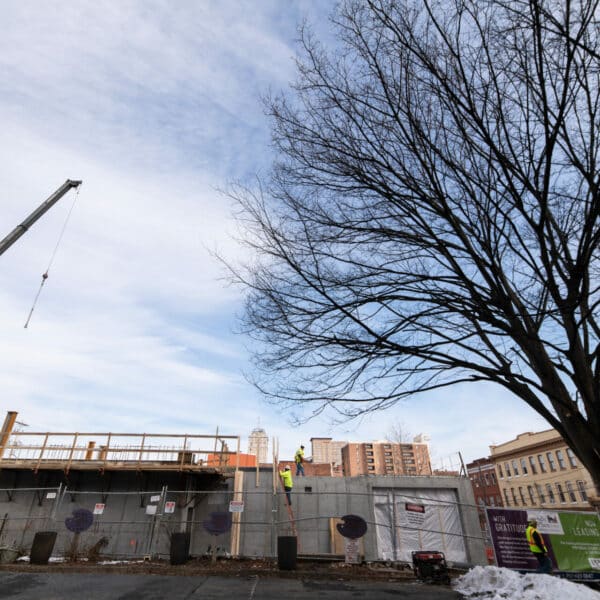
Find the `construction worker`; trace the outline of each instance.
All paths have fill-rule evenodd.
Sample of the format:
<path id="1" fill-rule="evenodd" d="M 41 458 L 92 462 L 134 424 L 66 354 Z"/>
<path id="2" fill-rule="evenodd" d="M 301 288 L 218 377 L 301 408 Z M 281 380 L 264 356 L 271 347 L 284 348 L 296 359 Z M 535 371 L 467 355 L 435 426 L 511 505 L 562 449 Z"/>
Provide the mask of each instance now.
<path id="1" fill-rule="evenodd" d="M 296 472 L 296 476 L 301 476 L 299 475 L 305 476 L 303 464 L 304 460 L 304 447 L 302 444 L 299 449 L 296 451 L 295 456 Z"/>
<path id="2" fill-rule="evenodd" d="M 282 479 L 287 499 L 288 505 L 290 506 L 292 505 L 291 498 L 291 493 L 293 485 L 291 470 L 289 466 L 286 466 L 283 471 L 279 471 L 280 476 Z"/>
<path id="3" fill-rule="evenodd" d="M 537 520 L 533 518 L 528 520 L 528 525 L 526 529 L 526 537 L 531 551 L 538 561 L 538 567 L 536 572 L 541 573 L 552 573 L 552 564 L 551 560 L 548 556 L 548 551 L 545 545 L 543 537 L 537 530 Z"/>

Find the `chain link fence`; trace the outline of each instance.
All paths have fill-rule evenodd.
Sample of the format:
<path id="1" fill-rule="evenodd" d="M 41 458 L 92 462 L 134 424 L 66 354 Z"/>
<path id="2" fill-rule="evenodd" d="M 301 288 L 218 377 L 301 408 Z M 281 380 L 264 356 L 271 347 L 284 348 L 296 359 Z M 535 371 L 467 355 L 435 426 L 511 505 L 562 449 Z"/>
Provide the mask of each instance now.
<path id="1" fill-rule="evenodd" d="M 190 556 L 207 556 L 273 558 L 277 553 L 277 540 L 280 536 L 297 535 L 299 554 L 339 557 L 344 555 L 344 541 L 336 527 L 343 515 L 357 514 L 367 522 L 368 530 L 360 545 L 360 555 L 366 560 L 409 562 L 412 550 L 442 550 L 452 563 L 485 563 L 484 542 L 475 505 L 461 502 L 452 492 L 435 490 L 424 491 L 389 488 L 375 488 L 364 492 L 330 489 L 314 489 L 309 485 L 297 485 L 292 494 L 292 506 L 288 507 L 283 490 L 253 486 L 251 480 L 237 486 L 231 482 L 213 490 L 176 489 L 166 486 L 140 491 L 81 490 L 66 486 L 13 489 L 0 489 L 0 561 L 3 549 L 11 549 L 26 557 L 30 551 L 37 531 L 57 531 L 57 536 L 53 551 L 53 558 L 88 560 L 142 560 L 170 557 L 173 534 L 186 533 Z M 226 523 L 225 532 L 214 532 L 219 520 Z M 82 529 L 80 519 L 82 514 L 90 519 Z"/>

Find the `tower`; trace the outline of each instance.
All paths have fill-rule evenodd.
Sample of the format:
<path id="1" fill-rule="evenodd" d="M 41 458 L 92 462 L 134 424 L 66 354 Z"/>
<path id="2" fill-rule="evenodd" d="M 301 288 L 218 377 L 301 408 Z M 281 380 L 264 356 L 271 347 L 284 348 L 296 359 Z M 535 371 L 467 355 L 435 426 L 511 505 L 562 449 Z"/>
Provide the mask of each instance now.
<path id="1" fill-rule="evenodd" d="M 256 455 L 258 464 L 264 463 L 268 463 L 268 448 L 269 442 L 268 437 L 264 429 L 257 427 L 251 433 L 249 437 L 248 450 L 248 454 Z"/>

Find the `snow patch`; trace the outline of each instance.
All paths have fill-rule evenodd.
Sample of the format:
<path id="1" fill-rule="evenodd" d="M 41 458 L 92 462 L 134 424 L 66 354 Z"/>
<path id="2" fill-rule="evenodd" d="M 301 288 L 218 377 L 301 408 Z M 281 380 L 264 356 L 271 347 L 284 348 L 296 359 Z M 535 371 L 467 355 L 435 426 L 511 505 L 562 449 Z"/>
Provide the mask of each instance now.
<path id="1" fill-rule="evenodd" d="M 585 600 L 600 600 L 600 592 L 595 591 L 584 585 L 546 574 L 528 573 L 523 575 L 509 569 L 489 566 L 483 567 L 477 566 L 453 582 L 453 588 L 467 599 L 474 598 L 478 600 L 547 600 L 552 599 Z"/>

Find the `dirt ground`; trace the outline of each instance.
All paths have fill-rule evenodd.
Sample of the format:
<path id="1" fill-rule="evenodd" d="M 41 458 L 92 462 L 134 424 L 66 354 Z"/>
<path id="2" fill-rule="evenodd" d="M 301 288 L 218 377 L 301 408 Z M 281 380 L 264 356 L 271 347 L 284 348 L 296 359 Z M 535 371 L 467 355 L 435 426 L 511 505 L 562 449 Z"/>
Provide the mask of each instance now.
<path id="1" fill-rule="evenodd" d="M 78 572 L 173 575 L 186 576 L 213 575 L 243 577 L 254 575 L 280 577 L 322 579 L 377 581 L 410 581 L 416 579 L 410 565 L 375 563 L 356 565 L 348 565 L 341 561 L 329 561 L 304 559 L 299 556 L 295 570 L 279 570 L 276 559 L 218 559 L 215 563 L 209 558 L 194 558 L 182 565 L 171 565 L 169 560 L 134 561 L 103 561 L 51 562 L 47 565 L 33 565 L 28 562 L 18 562 L 10 564 L 0 565 L 0 571 L 25 572 Z M 451 577 L 459 574 L 450 572 Z"/>

